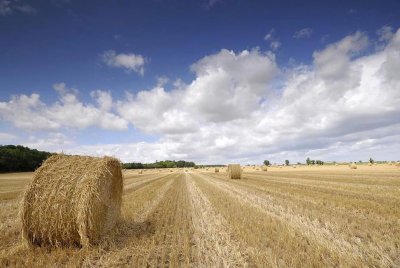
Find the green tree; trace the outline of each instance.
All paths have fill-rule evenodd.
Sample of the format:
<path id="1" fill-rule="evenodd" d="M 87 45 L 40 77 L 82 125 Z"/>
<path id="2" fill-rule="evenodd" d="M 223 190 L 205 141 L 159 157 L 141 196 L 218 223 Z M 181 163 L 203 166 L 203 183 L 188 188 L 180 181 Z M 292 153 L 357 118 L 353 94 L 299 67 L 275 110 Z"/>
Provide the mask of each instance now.
<path id="1" fill-rule="evenodd" d="M 369 163 L 374 164 L 375 161 L 370 157 L 369 159 Z"/>
<path id="2" fill-rule="evenodd" d="M 289 160 L 285 160 L 285 165 L 288 166 L 289 164 Z"/>
<path id="3" fill-rule="evenodd" d="M 41 165 L 43 161 L 52 155 L 50 152 L 39 151 L 35 149 L 31 149 L 27 147 L 11 145 L 5 145 L 0 147 L 0 172 L 4 172 L 33 171 Z"/>
<path id="4" fill-rule="evenodd" d="M 311 164 L 311 161 L 309 157 L 306 159 L 306 164 L 309 165 Z"/>
<path id="5" fill-rule="evenodd" d="M 264 160 L 263 164 L 264 162 L 264 165 L 269 166 L 270 166 L 270 161 L 268 160 Z"/>

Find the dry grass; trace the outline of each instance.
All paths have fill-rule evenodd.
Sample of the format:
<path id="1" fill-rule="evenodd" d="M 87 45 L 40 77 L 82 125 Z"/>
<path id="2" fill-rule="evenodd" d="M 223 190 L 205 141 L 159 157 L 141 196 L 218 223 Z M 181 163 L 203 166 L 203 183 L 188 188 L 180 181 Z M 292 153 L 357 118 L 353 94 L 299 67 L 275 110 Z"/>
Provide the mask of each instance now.
<path id="1" fill-rule="evenodd" d="M 21 234 L 18 213 L 19 196 L 9 199 L 0 199 L 0 266 L 103 267 L 274 267 L 400 267 L 400 209 L 400 169 L 393 165 L 359 165 L 356 171 L 345 165 L 322 167 L 269 167 L 267 173 L 251 168 L 242 173 L 243 180 L 229 180 L 224 173 L 215 173 L 215 170 L 175 170 L 172 174 L 168 168 L 164 172 L 150 171 L 140 175 L 135 171 L 124 171 L 124 190 L 120 221 L 114 231 L 103 237 L 98 245 L 83 249 L 74 247 L 60 248 L 37 247 L 29 249 L 21 246 Z M 5 174 L 0 176 L 0 193 L 21 189 L 29 180 L 30 174 L 12 175 Z"/>

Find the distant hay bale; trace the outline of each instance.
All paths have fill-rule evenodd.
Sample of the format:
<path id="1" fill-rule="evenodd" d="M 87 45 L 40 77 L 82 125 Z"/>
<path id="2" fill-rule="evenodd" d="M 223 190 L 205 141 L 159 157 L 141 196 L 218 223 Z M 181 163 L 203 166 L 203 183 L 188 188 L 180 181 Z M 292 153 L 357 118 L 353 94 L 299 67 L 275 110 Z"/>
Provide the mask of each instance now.
<path id="1" fill-rule="evenodd" d="M 296 168 L 296 166 L 293 166 L 293 168 Z"/>
<path id="2" fill-rule="evenodd" d="M 400 168 L 400 162 L 398 162 L 394 165 L 397 165 L 395 166 Z"/>
<path id="3" fill-rule="evenodd" d="M 242 171 L 240 165 L 241 164 L 229 164 L 228 167 L 227 171 L 228 173 L 228 178 L 231 179 L 241 179 L 242 177 Z"/>
<path id="4" fill-rule="evenodd" d="M 357 169 L 357 167 L 356 163 L 351 163 L 350 166 L 351 169 Z"/>
<path id="5" fill-rule="evenodd" d="M 142 174 L 143 172 L 144 171 L 140 170 L 139 169 L 138 174 Z"/>
<path id="6" fill-rule="evenodd" d="M 215 170 L 215 173 L 219 173 L 219 168 L 215 168 L 214 172 Z"/>
<path id="7" fill-rule="evenodd" d="M 268 171 L 268 170 L 267 166 L 262 166 L 262 171 Z"/>
<path id="8" fill-rule="evenodd" d="M 22 222 L 22 237 L 29 245 L 72 246 L 87 246 L 97 243 L 103 235 L 112 229 L 119 217 L 122 199 L 123 183 L 121 169 L 121 163 L 115 158 L 107 157 L 67 156 L 62 154 L 49 157 L 35 172 L 33 179 L 24 194 L 20 214 Z"/>
<path id="9" fill-rule="evenodd" d="M 368 163 L 368 166 L 372 166 L 373 164 L 372 163 Z"/>

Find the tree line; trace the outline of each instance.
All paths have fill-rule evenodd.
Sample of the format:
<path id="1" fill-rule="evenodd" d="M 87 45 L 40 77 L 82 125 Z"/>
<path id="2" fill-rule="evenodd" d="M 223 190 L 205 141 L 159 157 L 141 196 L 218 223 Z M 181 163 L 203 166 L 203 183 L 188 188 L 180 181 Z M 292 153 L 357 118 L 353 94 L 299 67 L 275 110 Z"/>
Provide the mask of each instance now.
<path id="1" fill-rule="evenodd" d="M 182 160 L 176 161 L 170 160 L 167 160 L 163 161 L 157 161 L 154 163 L 142 163 L 138 162 L 126 163 L 123 164 L 123 168 L 126 169 L 146 169 L 165 168 L 179 168 L 190 167 L 194 167 L 197 165 L 193 162 L 189 162 Z"/>
<path id="2" fill-rule="evenodd" d="M 30 149 L 30 148 L 18 145 L 0 145 L 0 172 L 24 172 L 33 171 L 39 167 L 42 163 L 45 160 L 53 154 L 43 151 L 39 151 L 35 149 Z"/>

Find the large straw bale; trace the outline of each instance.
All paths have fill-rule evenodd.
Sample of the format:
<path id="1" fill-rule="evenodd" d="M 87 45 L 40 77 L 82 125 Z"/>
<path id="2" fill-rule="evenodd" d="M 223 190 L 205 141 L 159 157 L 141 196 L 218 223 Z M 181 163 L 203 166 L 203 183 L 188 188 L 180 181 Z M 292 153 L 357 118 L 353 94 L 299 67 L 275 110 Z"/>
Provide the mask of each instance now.
<path id="1" fill-rule="evenodd" d="M 350 164 L 350 168 L 353 169 L 357 169 L 357 167 L 356 162 L 355 164 L 354 162 Z"/>
<path id="2" fill-rule="evenodd" d="M 262 166 L 262 171 L 268 171 L 268 170 L 267 166 L 263 165 L 265 166 Z"/>
<path id="3" fill-rule="evenodd" d="M 241 164 L 229 164 L 228 167 L 228 178 L 231 179 L 241 179 L 242 177 L 242 171 L 240 165 Z"/>
<path id="4" fill-rule="evenodd" d="M 112 229 L 119 217 L 122 199 L 123 183 L 121 169 L 121 164 L 117 159 L 109 157 L 102 158 L 82 156 L 68 156 L 62 154 L 52 156 L 43 163 L 41 167 L 37 169 L 31 182 L 24 194 L 20 214 L 22 222 L 22 238 L 31 245 L 70 246 L 87 246 L 97 243 L 103 235 Z"/>
<path id="5" fill-rule="evenodd" d="M 214 172 L 215 170 L 215 173 L 219 173 L 219 168 L 215 168 Z"/>

